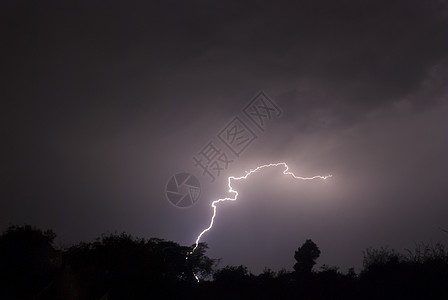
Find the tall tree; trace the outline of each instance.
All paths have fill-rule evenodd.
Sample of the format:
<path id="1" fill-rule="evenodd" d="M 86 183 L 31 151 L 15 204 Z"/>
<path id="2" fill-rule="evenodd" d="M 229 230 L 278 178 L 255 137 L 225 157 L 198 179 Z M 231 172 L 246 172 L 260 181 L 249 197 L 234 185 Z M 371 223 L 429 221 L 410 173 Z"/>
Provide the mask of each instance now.
<path id="1" fill-rule="evenodd" d="M 312 269 L 321 253 L 318 247 L 311 239 L 307 239 L 305 243 L 300 247 L 298 249 L 295 253 L 294 257 L 296 261 L 295 266 L 294 264 L 294 269 L 297 275 L 307 275 L 311 274 Z"/>

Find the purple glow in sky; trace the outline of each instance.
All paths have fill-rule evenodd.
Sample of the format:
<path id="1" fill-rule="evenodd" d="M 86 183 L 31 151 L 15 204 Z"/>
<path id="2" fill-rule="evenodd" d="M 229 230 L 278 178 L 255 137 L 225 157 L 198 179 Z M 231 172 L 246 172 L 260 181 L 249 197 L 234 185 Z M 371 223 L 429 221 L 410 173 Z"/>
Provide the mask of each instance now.
<path id="1" fill-rule="evenodd" d="M 124 231 L 142 237 L 160 237 L 188 245 L 193 244 L 198 232 L 209 225 L 212 200 L 227 196 L 227 176 L 237 176 L 260 164 L 285 161 L 293 172 L 300 175 L 333 174 L 332 180 L 304 182 L 285 177 L 280 169 L 268 169 L 234 185 L 239 193 L 238 201 L 222 205 L 213 228 L 203 239 L 209 246 L 208 255 L 230 265 L 244 264 L 256 274 L 266 268 L 292 270 L 294 252 L 307 239 L 312 239 L 322 252 L 317 264 L 337 265 L 344 271 L 350 267 L 361 268 L 363 250 L 369 247 L 390 246 L 398 250 L 412 248 L 416 242 L 448 242 L 448 235 L 438 228 L 448 228 L 448 188 L 446 177 L 448 169 L 448 88 L 448 5 L 446 1 L 320 1 L 228 1 L 216 3 L 211 1 L 69 2 L 8 1 L 0 5 L 2 44 L 2 68 L 1 105 L 3 166 L 1 174 L 0 227 L 26 223 L 55 230 L 59 245 L 91 240 L 103 232 Z M 254 125 L 255 139 L 214 183 L 203 175 L 192 159 L 211 139 L 219 142 L 218 133 L 237 116 L 251 124 L 242 110 L 261 89 L 282 109 L 263 131 Z M 165 197 L 165 186 L 170 177 L 179 172 L 190 172 L 201 181 L 201 197 L 194 206 L 181 210 L 170 204 Z"/>

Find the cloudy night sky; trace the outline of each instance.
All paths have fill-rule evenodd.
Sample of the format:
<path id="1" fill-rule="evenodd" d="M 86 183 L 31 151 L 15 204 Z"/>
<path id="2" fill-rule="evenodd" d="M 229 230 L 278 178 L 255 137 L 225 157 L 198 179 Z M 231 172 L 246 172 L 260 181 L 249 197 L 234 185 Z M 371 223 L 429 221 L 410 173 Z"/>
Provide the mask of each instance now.
<path id="1" fill-rule="evenodd" d="M 123 231 L 139 237 L 159 237 L 192 246 L 199 232 L 208 226 L 212 215 L 211 201 L 228 196 L 227 176 L 243 176 L 246 171 L 261 164 L 285 161 L 298 176 L 334 175 L 328 180 L 301 181 L 282 175 L 283 167 L 266 169 L 234 184 L 240 193 L 237 201 L 219 204 L 214 227 L 200 239 L 209 245 L 208 256 L 222 259 L 222 265 L 245 265 L 256 274 L 265 268 L 292 270 L 294 252 L 307 239 L 312 239 L 323 252 L 317 264 L 359 269 L 362 265 L 362 251 L 369 247 L 387 246 L 401 251 L 420 242 L 448 242 L 448 208 L 448 4 L 446 0 L 412 1 L 171 1 L 12 1 L 3 1 L 0 8 L 2 73 L 0 114 L 2 121 L 0 227 L 2 231 L 10 225 L 31 224 L 43 229 L 52 228 L 57 234 L 57 244 L 62 247 L 81 241 L 91 241 L 102 233 Z M 168 201 L 164 190 L 172 175 L 186 171 L 200 180 L 201 196 L 190 208 L 179 208 Z M 218 137 L 236 116 L 257 136 L 237 157 Z M 212 181 L 194 161 L 210 142 L 232 162 Z M 281 111 L 265 121 L 261 131 L 243 111 L 262 90 Z"/>

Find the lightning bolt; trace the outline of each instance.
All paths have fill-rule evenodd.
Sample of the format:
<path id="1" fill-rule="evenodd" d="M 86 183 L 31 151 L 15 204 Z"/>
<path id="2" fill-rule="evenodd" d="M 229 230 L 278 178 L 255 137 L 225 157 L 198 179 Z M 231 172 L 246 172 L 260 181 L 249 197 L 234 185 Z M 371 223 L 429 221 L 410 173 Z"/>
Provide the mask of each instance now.
<path id="1" fill-rule="evenodd" d="M 282 174 L 291 176 L 296 179 L 307 180 L 311 180 L 319 178 L 325 180 L 333 175 L 322 176 L 304 177 L 297 176 L 293 173 L 289 171 L 289 166 L 284 162 L 279 163 L 274 163 L 258 166 L 257 168 L 247 171 L 244 176 L 238 177 L 232 176 L 228 177 L 228 181 L 229 193 L 233 194 L 233 197 L 229 197 L 218 199 L 212 202 L 211 206 L 213 207 L 213 214 L 209 226 L 200 233 L 197 237 L 195 242 L 195 246 L 192 251 L 187 253 L 186 259 L 188 259 L 188 255 L 192 255 L 197 248 L 202 237 L 205 233 L 212 229 L 216 215 L 217 211 L 217 204 L 221 202 L 228 201 L 236 201 L 239 195 L 238 191 L 234 190 L 231 184 L 233 181 L 237 181 L 247 179 L 250 175 L 259 171 L 262 169 L 266 168 L 282 166 L 285 168 Z M 194 274 L 197 281 L 200 279 Z"/>

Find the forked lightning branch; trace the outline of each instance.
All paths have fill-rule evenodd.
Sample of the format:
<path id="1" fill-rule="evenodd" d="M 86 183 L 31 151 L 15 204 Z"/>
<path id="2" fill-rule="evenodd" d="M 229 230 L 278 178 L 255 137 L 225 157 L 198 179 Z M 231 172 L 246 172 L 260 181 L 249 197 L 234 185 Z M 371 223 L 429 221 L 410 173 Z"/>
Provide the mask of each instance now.
<path id="1" fill-rule="evenodd" d="M 320 176 L 320 175 L 310 177 L 306 177 L 296 176 L 293 172 L 289 171 L 289 166 L 284 162 L 279 163 L 273 163 L 269 164 L 261 165 L 254 169 L 247 171 L 245 175 L 240 177 L 236 177 L 232 176 L 228 177 L 228 183 L 229 193 L 234 195 L 232 197 L 228 197 L 219 199 L 213 201 L 211 205 L 213 209 L 213 214 L 209 226 L 202 231 L 196 238 L 195 245 L 191 252 L 188 252 L 186 257 L 188 260 L 188 255 L 192 255 L 197 248 L 202 237 L 205 233 L 212 229 L 217 212 L 217 204 L 222 202 L 229 201 L 236 201 L 239 195 L 238 191 L 233 189 L 232 184 L 233 181 L 245 180 L 252 174 L 257 172 L 265 168 L 269 168 L 274 167 L 283 166 L 284 168 L 283 174 L 286 175 L 291 176 L 296 179 L 305 180 L 321 179 L 325 180 L 333 175 Z M 195 278 L 199 281 L 198 277 L 195 274 Z"/>

